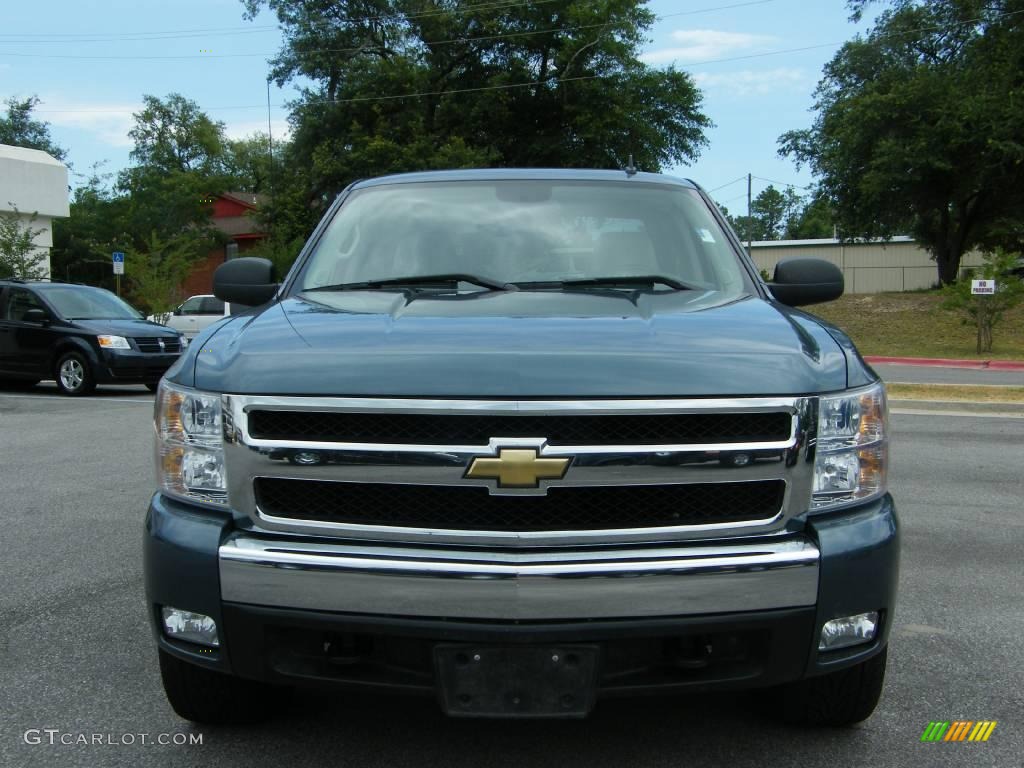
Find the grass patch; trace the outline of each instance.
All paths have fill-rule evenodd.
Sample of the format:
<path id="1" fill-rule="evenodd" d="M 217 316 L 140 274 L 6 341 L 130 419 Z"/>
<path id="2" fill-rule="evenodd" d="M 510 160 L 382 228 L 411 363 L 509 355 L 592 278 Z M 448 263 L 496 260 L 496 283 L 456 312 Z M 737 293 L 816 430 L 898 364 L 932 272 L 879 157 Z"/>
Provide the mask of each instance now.
<path id="1" fill-rule="evenodd" d="M 891 400 L 930 400 L 988 402 L 1024 403 L 1024 387 L 940 384 L 907 384 L 894 383 L 885 385 Z"/>
<path id="2" fill-rule="evenodd" d="M 1001 323 L 994 328 L 993 352 L 980 354 L 975 353 L 976 326 L 964 324 L 958 314 L 941 308 L 942 297 L 935 291 L 907 293 L 889 293 L 843 296 L 839 300 L 809 307 L 808 311 L 838 326 L 851 336 L 861 353 L 865 355 L 1024 360 L 1024 304 L 1005 314 Z"/>

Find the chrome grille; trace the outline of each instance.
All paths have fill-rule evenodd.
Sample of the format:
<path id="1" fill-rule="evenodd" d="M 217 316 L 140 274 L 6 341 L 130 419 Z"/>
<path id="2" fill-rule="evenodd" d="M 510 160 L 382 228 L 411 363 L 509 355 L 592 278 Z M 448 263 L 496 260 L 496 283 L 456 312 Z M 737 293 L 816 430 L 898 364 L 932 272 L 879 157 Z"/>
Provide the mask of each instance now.
<path id="1" fill-rule="evenodd" d="M 250 516 L 257 529 L 403 542 L 487 544 L 515 547 L 681 540 L 781 532 L 789 519 L 806 511 L 811 489 L 817 399 L 800 397 L 648 400 L 490 401 L 224 395 L 225 457 L 231 507 Z M 468 471 L 474 459 L 500 456 L 509 449 L 518 454 L 531 450 L 540 458 L 569 458 L 568 470 L 560 477 L 547 475 L 531 487 Z"/>
<path id="2" fill-rule="evenodd" d="M 180 340 L 176 337 L 136 337 L 134 340 L 139 350 L 144 353 L 179 353 L 181 350 Z"/>

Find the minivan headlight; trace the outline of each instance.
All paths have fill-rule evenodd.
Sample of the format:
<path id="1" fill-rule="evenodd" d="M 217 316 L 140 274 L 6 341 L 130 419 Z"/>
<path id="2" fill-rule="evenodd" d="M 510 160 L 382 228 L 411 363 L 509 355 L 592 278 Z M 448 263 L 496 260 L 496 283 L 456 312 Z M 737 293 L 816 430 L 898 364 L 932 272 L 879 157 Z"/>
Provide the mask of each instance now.
<path id="1" fill-rule="evenodd" d="M 820 398 L 818 431 L 811 510 L 816 511 L 868 500 L 885 494 L 887 484 L 888 454 L 887 406 L 884 387 L 880 382 L 870 387 L 841 395 Z"/>
<path id="2" fill-rule="evenodd" d="M 223 447 L 221 395 L 168 384 L 165 379 L 160 385 L 155 402 L 154 422 L 156 434 L 156 468 L 158 484 L 161 490 L 171 495 L 191 501 L 223 506 L 227 505 L 227 489 Z"/>

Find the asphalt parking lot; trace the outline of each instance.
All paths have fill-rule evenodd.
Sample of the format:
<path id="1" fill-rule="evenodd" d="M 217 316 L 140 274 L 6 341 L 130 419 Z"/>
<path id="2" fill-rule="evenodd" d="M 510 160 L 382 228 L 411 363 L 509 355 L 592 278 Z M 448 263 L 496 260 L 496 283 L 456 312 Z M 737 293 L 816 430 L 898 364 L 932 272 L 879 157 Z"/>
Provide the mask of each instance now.
<path id="1" fill-rule="evenodd" d="M 892 485 L 904 526 L 901 590 L 884 697 L 873 718 L 853 729 L 810 731 L 781 726 L 759 715 L 744 696 L 604 701 L 588 721 L 448 721 L 432 701 L 308 694 L 266 725 L 229 729 L 191 726 L 177 718 L 162 697 L 154 649 L 144 615 L 141 575 L 142 518 L 151 489 L 151 396 L 142 388 L 106 389 L 87 399 L 66 399 L 42 385 L 30 393 L 0 392 L 0 514 L 2 518 L 0 613 L 0 766 L 208 765 L 486 766 L 847 766 L 1020 766 L 1024 757 L 1024 469 L 1024 418 L 894 414 Z M 998 720 L 988 743 L 920 743 L 920 737 L 929 720 Z M 115 744 L 49 744 L 44 728 L 66 734 L 99 734 Z M 202 736 L 202 745 L 143 745 L 140 734 Z M 28 731 L 37 732 L 41 743 L 25 743 Z"/>

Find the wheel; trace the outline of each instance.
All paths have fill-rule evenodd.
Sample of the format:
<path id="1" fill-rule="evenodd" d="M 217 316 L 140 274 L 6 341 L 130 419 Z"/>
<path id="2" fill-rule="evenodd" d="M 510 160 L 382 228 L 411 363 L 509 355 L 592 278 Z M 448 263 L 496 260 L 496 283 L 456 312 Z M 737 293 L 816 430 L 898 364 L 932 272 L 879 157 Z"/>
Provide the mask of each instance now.
<path id="1" fill-rule="evenodd" d="M 95 378 L 88 361 L 80 352 L 67 352 L 57 360 L 55 375 L 58 388 L 63 394 L 74 396 L 88 394 L 96 388 Z"/>
<path id="2" fill-rule="evenodd" d="M 792 724 L 819 726 L 841 726 L 855 724 L 870 716 L 878 703 L 883 687 L 887 654 L 887 648 L 879 654 L 855 666 L 824 675 L 805 679 L 773 690 L 769 696 L 773 711 L 784 721 Z"/>
<path id="3" fill-rule="evenodd" d="M 159 386 L 159 382 L 154 382 L 152 383 L 148 382 L 144 385 L 149 391 L 154 393 L 158 391 Z"/>
<path id="4" fill-rule="evenodd" d="M 159 660 L 162 683 L 167 698 L 174 711 L 184 719 L 194 722 L 214 725 L 251 723 L 266 719 L 272 712 L 279 712 L 290 697 L 289 689 L 236 677 L 188 663 L 160 650 Z"/>

